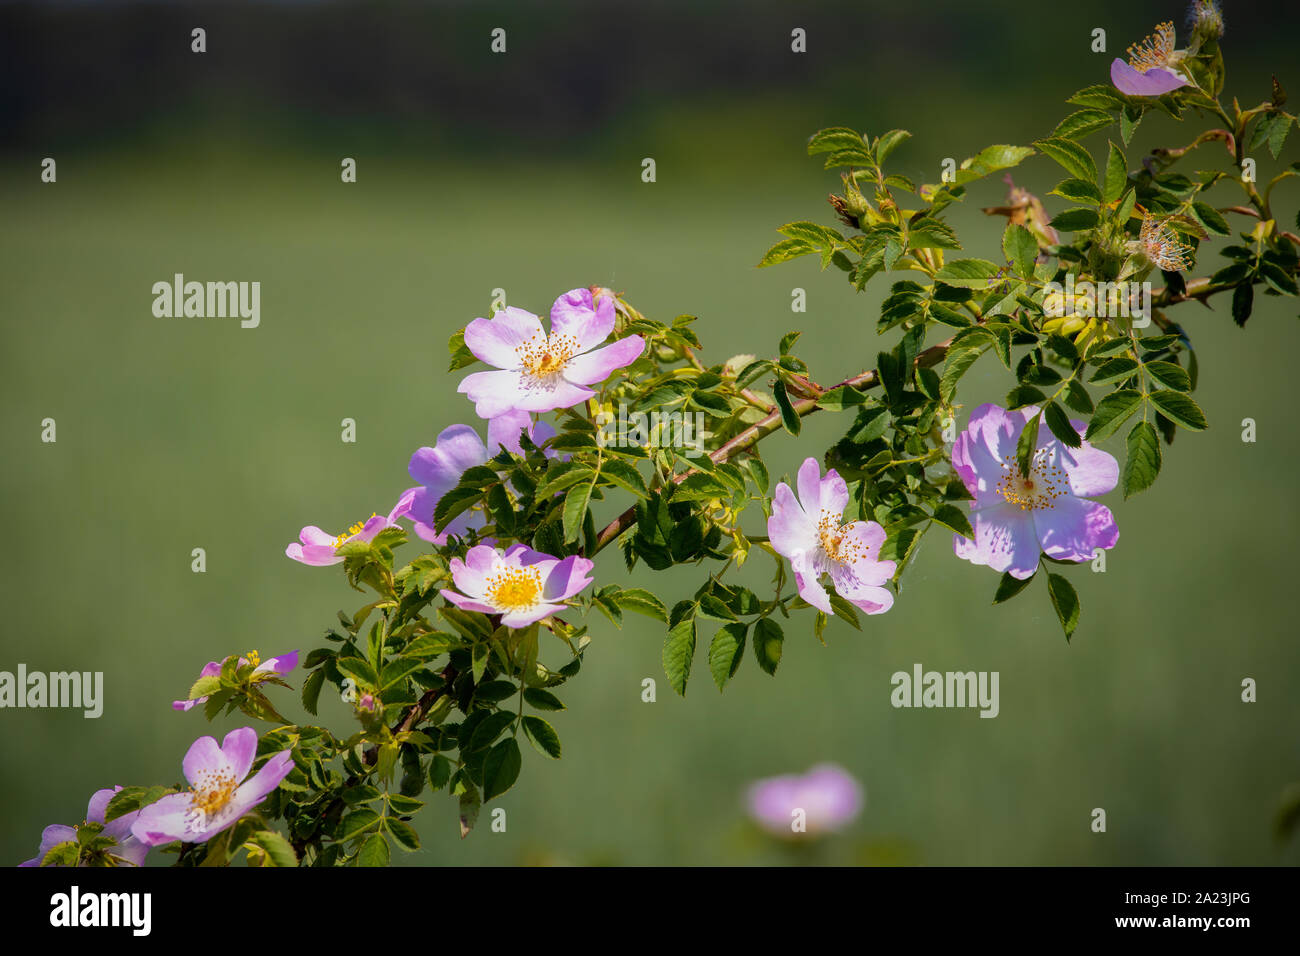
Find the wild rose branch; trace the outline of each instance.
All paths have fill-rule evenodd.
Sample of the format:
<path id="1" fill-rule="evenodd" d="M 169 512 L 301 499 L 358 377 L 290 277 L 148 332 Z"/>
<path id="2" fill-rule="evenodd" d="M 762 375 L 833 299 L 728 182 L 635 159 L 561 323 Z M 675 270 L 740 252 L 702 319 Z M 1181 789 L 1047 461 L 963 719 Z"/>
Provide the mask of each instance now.
<path id="1" fill-rule="evenodd" d="M 451 372 L 473 368 L 459 383 L 482 423 L 451 425 L 409 458 L 409 486 L 389 506 L 339 533 L 307 525 L 285 553 L 308 567 L 342 566 L 347 582 L 370 599 L 328 632 L 326 647 L 269 658 L 234 654 L 204 667 L 177 711 L 202 709 L 209 719 L 237 710 L 274 728 L 198 738 L 180 763 L 187 786 L 97 790 L 79 827 L 48 827 L 31 865 L 139 865 L 152 847 L 175 853 L 178 865 L 222 865 L 244 856 L 260 865 L 386 865 L 395 845 L 419 848 L 411 819 L 438 790 L 454 797 L 462 836 L 519 777 L 525 743 L 549 760 L 563 753 L 552 718 L 593 639 L 634 611 L 664 625 L 663 666 L 671 687 L 684 695 L 698 657 L 722 690 L 749 656 L 768 675 L 779 669 L 787 626 L 821 635 L 833 617 L 861 630 L 864 617 L 888 613 L 924 534 L 951 534 L 953 556 L 994 570 L 993 602 L 1009 601 L 1041 576 L 1067 640 L 1079 625 L 1080 597 L 1063 571 L 1116 547 L 1120 529 L 1102 497 L 1121 485 L 1126 498 L 1153 486 L 1175 432 L 1209 427 L 1194 397 L 1198 368 L 1192 333 L 1166 313 L 1180 303 L 1230 300 L 1230 316 L 1243 327 L 1261 294 L 1295 298 L 1299 239 L 1275 217 L 1276 187 L 1300 171 L 1295 162 L 1258 187 L 1264 148 L 1276 160 L 1295 121 L 1277 81 L 1258 107 L 1221 106 L 1223 20 L 1215 4 L 1193 3 L 1185 48 L 1167 22 L 1111 66 L 1111 84 L 1087 86 L 1068 100 L 1076 109 L 1032 146 L 993 145 L 924 186 L 886 168 L 910 135 L 901 129 L 870 138 L 846 127 L 818 131 L 807 148 L 841 173 L 842 190 L 829 199 L 842 230 L 810 220 L 786 224 L 761 267 L 813 255 L 860 290 L 887 272 L 894 278 L 873 327 L 891 340 L 862 373 L 821 385 L 796 353 L 799 333 L 786 334 L 770 359 L 742 354 L 712 365 L 691 316 L 656 322 L 605 287 L 577 288 L 556 298 L 547 321 L 514 306 L 474 320 L 450 339 Z M 1011 189 L 1004 204 L 983 210 L 1005 223 L 997 259 L 969 258 L 944 212 L 981 180 L 1001 173 Z M 772 482 L 759 445 L 777 432 L 799 442 L 804 417 L 820 411 L 844 417 L 843 436 L 828 449 L 810 449 L 794 478 Z M 268 692 L 301 666 L 303 708 L 315 716 L 327 687 L 346 704 L 351 728 L 343 735 L 281 717 Z M 1151 111 L 1214 123 L 1184 146 L 1153 150 L 1135 165 L 1126 153 L 1144 116 Z M 697 589 L 663 599 L 647 586 L 620 587 L 594 558 L 614 542 L 638 582 L 683 563 L 701 570 Z M 1003 400 L 965 410 L 957 395 L 965 374 L 979 361 L 998 363 L 1014 382 Z M 1041 156 L 1067 173 L 1045 200 L 1013 185 L 1008 170 Z M 770 586 L 755 591 L 746 565 L 758 551 L 771 566 Z M 1213 236 L 1225 238 L 1223 266 L 1197 279 Z M 1245 203 L 1210 204 L 1209 190 L 1235 183 Z M 1121 459 L 1099 447 L 1131 420 Z M 403 564 L 396 555 L 413 537 L 421 551 Z M 1105 133 L 1104 162 L 1084 142 Z M 707 424 L 686 442 L 687 415 Z M 1234 234 L 1228 217 L 1246 219 L 1250 230 Z M 1219 167 L 1178 172 L 1203 159 Z"/>

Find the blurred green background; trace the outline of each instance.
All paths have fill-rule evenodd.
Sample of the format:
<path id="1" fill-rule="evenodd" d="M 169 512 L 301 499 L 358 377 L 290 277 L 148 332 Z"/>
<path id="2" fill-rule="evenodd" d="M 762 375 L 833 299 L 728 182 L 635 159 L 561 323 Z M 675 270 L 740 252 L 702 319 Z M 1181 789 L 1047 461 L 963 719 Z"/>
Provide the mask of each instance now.
<path id="1" fill-rule="evenodd" d="M 709 360 L 774 351 L 782 332 L 803 329 L 799 352 L 826 383 L 874 365 L 881 279 L 860 294 L 810 261 L 759 271 L 753 267 L 783 221 L 832 218 L 823 199 L 839 180 L 802 152 L 806 135 L 827 124 L 916 133 L 894 156 L 895 171 L 932 183 L 942 158 L 1046 135 L 1076 88 L 1105 80 L 1110 57 L 1182 8 L 1172 3 L 930 5 L 892 14 L 863 4 L 526 4 L 0 5 L 4 133 L 0 154 L 3 435 L 0 669 L 104 671 L 107 698 L 99 721 L 66 711 L 0 710 L 0 861 L 30 857 L 46 823 L 78 821 L 99 786 L 177 781 L 186 746 L 209 727 L 200 715 L 171 712 L 205 661 L 256 647 L 263 656 L 318 646 L 336 611 L 365 604 L 336 569 L 303 568 L 282 555 L 305 523 L 339 530 L 396 500 L 410 453 L 451 423 L 475 421 L 446 366 L 447 335 L 487 310 L 494 287 L 536 313 L 572 286 L 611 285 L 652 318 L 695 313 Z M 893 610 L 856 632 L 834 621 L 821 647 L 807 618 L 788 623 L 784 658 L 774 680 L 747 660 L 724 696 L 711 685 L 703 646 L 685 700 L 662 678 L 660 626 L 634 615 L 619 632 L 597 617 L 585 666 L 554 719 L 566 756 L 554 765 L 527 748 L 520 783 L 503 798 L 509 829 L 458 839 L 453 801 L 438 794 L 417 820 L 425 849 L 399 860 L 419 864 L 901 862 L 933 864 L 1295 864 L 1300 852 L 1271 833 L 1281 790 L 1300 776 L 1300 664 L 1294 623 L 1297 441 L 1290 356 L 1298 344 L 1295 302 L 1261 296 L 1247 328 L 1235 328 L 1223 302 L 1177 310 L 1201 357 L 1199 399 L 1214 427 L 1178 437 L 1155 488 L 1128 504 L 1108 495 L 1123 533 L 1103 575 L 1072 571 L 1085 613 L 1071 646 L 1063 640 L 1041 583 L 1004 607 L 989 606 L 998 575 L 955 559 L 943 535 L 928 536 Z M 780 848 L 746 827 L 741 794 L 753 778 L 838 761 L 865 784 L 868 806 L 851 829 L 814 847 Z M 1227 7 L 1228 92 L 1251 104 L 1266 97 L 1270 72 L 1297 91 L 1295 16 L 1278 3 Z M 928 670 L 999 670 L 1002 714 L 890 708 L 890 674 L 919 662 Z M 193 279 L 261 281 L 261 328 L 241 330 L 236 319 L 155 319 L 150 286 L 178 271 Z M 1001 225 L 978 212 L 1006 195 L 997 179 L 980 184 L 952 217 L 970 254 L 996 258 Z M 811 418 L 798 441 L 777 434 L 763 448 L 775 475 L 824 450 L 849 421 L 826 412 Z M 1127 154 L 1189 142 L 1197 127 L 1150 116 Z M 991 360 L 967 376 L 965 402 L 999 400 L 1010 383 Z M 693 589 L 696 575 L 683 571 L 634 579 L 672 601 Z M 1015 176 L 1043 194 L 1060 170 L 1034 157 Z M 633 584 L 613 548 L 598 563 L 600 580 Z M 207 24 L 208 54 L 189 53 L 189 27 Z M 507 27 L 508 54 L 488 53 L 488 30 Z M 1293 220 L 1300 192 L 1282 187 L 1275 205 Z M 349 712 L 333 702 L 321 718 L 342 734 Z M 788 51 L 792 27 L 808 29 L 808 54 Z M 1109 55 L 1087 49 L 1096 26 L 1109 30 Z M 57 158 L 58 184 L 38 181 L 43 156 Z M 790 314 L 791 288 L 808 289 L 808 313 Z M 339 183 L 342 157 L 358 160 L 358 183 Z M 1243 677 L 1259 681 L 1258 703 L 1239 701 Z M 1089 831 L 1092 808 L 1107 809 L 1108 833 Z M 40 443 L 43 418 L 57 419 L 58 443 Z M 357 420 L 358 442 L 340 442 L 342 418 Z M 642 678 L 658 680 L 658 702 L 641 702 Z M 644 156 L 656 158 L 658 182 L 640 182 Z M 194 547 L 207 549 L 207 573 L 190 572 Z M 1245 417 L 1258 422 L 1258 442 L 1240 441 Z M 757 556 L 749 577 L 762 583 L 772 565 Z M 294 695 L 281 692 L 287 716 L 303 715 Z M 1281 166 L 1260 152 L 1261 179 Z M 1193 168 L 1223 161 L 1208 148 Z M 1294 133 L 1281 162 L 1300 154 Z"/>

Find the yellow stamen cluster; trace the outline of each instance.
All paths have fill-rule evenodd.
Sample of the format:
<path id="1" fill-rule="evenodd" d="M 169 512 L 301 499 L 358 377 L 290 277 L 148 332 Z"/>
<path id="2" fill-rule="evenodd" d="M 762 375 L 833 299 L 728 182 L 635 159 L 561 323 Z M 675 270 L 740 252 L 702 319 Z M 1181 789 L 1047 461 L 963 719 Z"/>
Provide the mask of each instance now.
<path id="1" fill-rule="evenodd" d="M 225 807 L 231 800 L 238 786 L 238 782 L 230 770 L 215 771 L 203 770 L 197 774 L 198 779 L 192 783 L 192 810 L 204 817 L 210 817 Z"/>
<path id="2" fill-rule="evenodd" d="M 561 372 L 572 358 L 579 350 L 579 343 L 573 336 L 565 334 L 551 336 L 537 335 L 515 348 L 523 370 L 538 383 L 546 383 Z"/>
<path id="3" fill-rule="evenodd" d="M 1129 46 L 1127 50 L 1129 65 L 1140 72 L 1145 73 L 1152 69 L 1168 67 L 1171 63 L 1172 55 L 1174 51 L 1175 35 L 1174 25 L 1170 20 L 1156 25 L 1155 33 L 1145 38 L 1139 43 Z"/>
<path id="4" fill-rule="evenodd" d="M 505 610 L 516 610 L 529 608 L 537 604 L 542 590 L 542 583 L 539 571 L 532 567 L 503 567 L 488 576 L 485 589 L 485 596 L 492 605 Z"/>
<path id="5" fill-rule="evenodd" d="M 1062 468 L 1053 461 L 1047 449 L 1039 449 L 1032 459 L 1028 477 L 1023 476 L 1016 461 L 1003 463 L 1003 474 L 995 490 L 1009 503 L 1018 506 L 1023 512 L 1054 508 L 1057 499 L 1069 493 L 1068 477 Z"/>
<path id="6" fill-rule="evenodd" d="M 259 653 L 255 650 L 252 650 L 247 653 L 245 660 L 255 668 L 260 665 L 261 662 Z"/>
<path id="7" fill-rule="evenodd" d="M 1157 220 L 1149 214 L 1144 218 L 1140 231 L 1138 243 L 1143 253 L 1155 264 L 1164 271 L 1182 271 L 1188 267 L 1191 247 L 1181 241 L 1167 220 Z"/>
<path id="8" fill-rule="evenodd" d="M 334 547 L 339 547 L 349 539 L 362 531 L 369 520 L 378 517 L 377 513 L 372 513 L 371 517 L 363 521 L 355 523 L 342 533 L 336 537 Z"/>
<path id="9" fill-rule="evenodd" d="M 822 551 L 830 562 L 850 565 L 868 556 L 859 541 L 847 538 L 847 533 L 851 525 L 841 523 L 840 516 L 828 511 L 823 511 L 818 522 L 817 531 Z"/>

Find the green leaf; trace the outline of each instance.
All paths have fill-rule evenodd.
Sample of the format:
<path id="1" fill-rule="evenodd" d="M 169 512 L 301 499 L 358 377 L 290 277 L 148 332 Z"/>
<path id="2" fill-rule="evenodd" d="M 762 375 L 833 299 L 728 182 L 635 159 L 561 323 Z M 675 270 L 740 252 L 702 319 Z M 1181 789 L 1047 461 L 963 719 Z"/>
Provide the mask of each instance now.
<path id="1" fill-rule="evenodd" d="M 961 245 L 955 232 L 949 224 L 933 216 L 926 216 L 920 220 L 911 223 L 908 229 L 906 243 L 908 249 L 960 249 Z"/>
<path id="2" fill-rule="evenodd" d="M 453 519 L 482 500 L 486 489 L 471 487 L 458 487 L 450 490 L 439 499 L 434 509 L 434 519 L 436 529 L 440 534 Z"/>
<path id="3" fill-rule="evenodd" d="M 1187 371 L 1177 364 L 1166 361 L 1150 361 L 1144 364 L 1146 371 L 1163 384 L 1174 390 L 1186 392 L 1191 390 L 1191 381 Z"/>
<path id="4" fill-rule="evenodd" d="M 1122 475 L 1123 492 L 1126 499 L 1150 487 L 1161 469 L 1162 459 L 1158 433 L 1153 425 L 1146 421 L 1140 421 L 1133 426 L 1126 439 L 1127 453 Z"/>
<path id="5" fill-rule="evenodd" d="M 304 682 L 301 692 L 301 697 L 304 708 L 312 715 L 317 715 L 318 698 L 322 688 L 325 676 L 324 669 L 320 668 L 312 672 Z"/>
<path id="6" fill-rule="evenodd" d="M 818 253 L 818 247 L 804 239 L 784 239 L 773 246 L 767 251 L 757 265 L 762 268 L 781 263 L 806 255 Z"/>
<path id="7" fill-rule="evenodd" d="M 437 753 L 430 762 L 428 774 L 430 787 L 435 791 L 440 790 L 448 784 L 453 768 L 451 761 L 446 757 Z"/>
<path id="8" fill-rule="evenodd" d="M 477 788 L 470 784 L 461 794 L 459 800 L 459 819 L 460 833 L 463 840 L 468 835 L 476 824 L 481 810 L 481 798 Z"/>
<path id="9" fill-rule="evenodd" d="M 956 390 L 958 381 L 983 353 L 983 349 L 977 347 L 952 350 L 948 352 L 944 371 L 940 380 L 940 392 L 942 399 L 946 402 L 951 402 Z"/>
<path id="10" fill-rule="evenodd" d="M 126 787 L 114 794 L 105 808 L 105 823 L 111 822 L 124 815 L 154 803 L 163 796 L 173 792 L 171 788 L 157 786 L 149 788 L 137 787 Z"/>
<path id="11" fill-rule="evenodd" d="M 389 816 L 385 821 L 385 827 L 403 849 L 414 852 L 420 848 L 419 836 L 410 824 L 396 817 Z"/>
<path id="12" fill-rule="evenodd" d="M 1076 592 L 1068 580 L 1061 575 L 1048 572 L 1048 589 L 1052 604 L 1068 641 L 1077 626 L 1080 612 L 1080 603 Z"/>
<path id="13" fill-rule="evenodd" d="M 553 759 L 560 759 L 562 751 L 559 737 L 553 727 L 545 720 L 536 716 L 528 715 L 523 718 L 523 725 L 525 732 L 533 746 L 542 754 Z"/>
<path id="14" fill-rule="evenodd" d="M 450 358 L 449 372 L 458 370 L 479 361 L 464 343 L 464 329 L 455 332 L 448 340 L 448 350 Z"/>
<path id="15" fill-rule="evenodd" d="M 699 597 L 699 616 L 729 622 L 736 620 L 736 616 L 721 599 L 711 594 L 704 594 Z"/>
<path id="16" fill-rule="evenodd" d="M 1270 288 L 1282 294 L 1292 296 L 1300 295 L 1300 287 L 1288 271 L 1275 263 L 1265 260 L 1259 265 L 1259 274 Z"/>
<path id="17" fill-rule="evenodd" d="M 353 811 L 343 818 L 335 838 L 340 842 L 345 842 L 357 837 L 377 826 L 380 818 L 376 812 L 368 808 L 364 808 Z"/>
<path id="18" fill-rule="evenodd" d="M 649 498 L 648 491 L 643 478 L 633 465 L 619 460 L 609 460 L 602 464 L 600 474 L 604 478 L 643 498 Z"/>
<path id="19" fill-rule="evenodd" d="M 1107 361 L 1090 377 L 1090 384 L 1102 385 L 1129 378 L 1135 373 L 1139 366 L 1138 361 L 1126 356 L 1121 356 Z"/>
<path id="20" fill-rule="evenodd" d="M 784 635 L 781 626 L 769 616 L 755 621 L 753 643 L 755 656 L 761 669 L 770 675 L 774 675 L 782 655 Z"/>
<path id="21" fill-rule="evenodd" d="M 948 285 L 960 288 L 977 289 L 987 289 L 988 281 L 998 274 L 998 266 L 988 260 L 968 258 L 952 260 L 936 273 L 936 278 Z"/>
<path id="22" fill-rule="evenodd" d="M 283 836 L 277 832 L 268 830 L 256 832 L 246 841 L 255 845 L 264 851 L 269 865 L 280 867 L 296 867 L 298 863 L 298 858 L 290 842 Z"/>
<path id="23" fill-rule="evenodd" d="M 993 601 L 994 605 L 1002 603 L 1017 595 L 1027 587 L 1034 578 L 1033 574 L 1024 579 L 1016 578 L 1008 572 L 1003 572 Z"/>
<path id="24" fill-rule="evenodd" d="M 1100 204 L 1102 200 L 1101 192 L 1095 184 L 1088 180 L 1069 178 L 1060 183 L 1050 192 L 1075 202 L 1091 203 L 1095 205 Z"/>
<path id="25" fill-rule="evenodd" d="M 472 676 L 475 683 L 480 682 L 484 675 L 491 651 L 489 643 L 485 641 L 474 644 L 471 650 L 471 656 Z"/>
<path id="26" fill-rule="evenodd" d="M 1050 224 L 1053 228 L 1063 231 L 1075 232 L 1088 230 L 1097 226 L 1099 222 L 1099 216 L 1096 210 L 1084 207 L 1076 207 L 1064 211 L 1052 219 Z"/>
<path id="27" fill-rule="evenodd" d="M 511 737 L 503 740 L 494 746 L 488 753 L 483 766 L 483 800 L 490 800 L 508 791 L 517 780 L 521 767 L 521 755 L 517 741 Z"/>
<path id="28" fill-rule="evenodd" d="M 970 328 L 973 324 L 972 318 L 963 313 L 937 302 L 933 302 L 929 304 L 928 313 L 931 319 L 949 326 L 957 328 Z"/>
<path id="29" fill-rule="evenodd" d="M 921 188 L 920 195 L 929 201 L 935 199 L 938 192 L 950 192 L 969 183 L 999 171 L 1016 166 L 1035 151 L 1031 148 L 1004 144 L 996 144 L 985 148 L 975 156 L 966 160 L 959 166 L 953 182 L 943 184 L 938 186 L 928 185 Z"/>
<path id="30" fill-rule="evenodd" d="M 1111 84 L 1097 84 L 1085 88 L 1077 92 L 1066 100 L 1070 104 L 1108 110 L 1115 110 L 1124 106 L 1127 101 Z"/>
<path id="31" fill-rule="evenodd" d="M 793 435 L 799 435 L 801 428 L 801 419 L 793 407 L 784 383 L 778 380 L 773 386 L 773 394 L 779 409 L 782 423 L 786 430 Z"/>
<path id="32" fill-rule="evenodd" d="M 581 533 L 595 481 L 585 482 L 572 486 L 566 494 L 563 511 L 563 520 L 564 540 L 566 544 L 575 541 Z"/>
<path id="33" fill-rule="evenodd" d="M 541 688 L 530 687 L 525 689 L 523 696 L 526 702 L 536 709 L 550 711 L 559 711 L 565 709 L 565 705 L 553 693 Z"/>
<path id="34" fill-rule="evenodd" d="M 662 662 L 671 687 L 680 695 L 684 695 L 689 678 L 696 645 L 696 623 L 694 617 L 686 617 L 667 632 L 662 654 Z"/>
<path id="35" fill-rule="evenodd" d="M 1159 411 L 1172 421 L 1185 428 L 1198 431 L 1208 428 L 1208 422 L 1198 404 L 1189 396 L 1178 391 L 1161 390 L 1150 393 L 1149 398 Z"/>
<path id="36" fill-rule="evenodd" d="M 1142 396 L 1140 392 L 1130 389 L 1115 391 L 1104 397 L 1098 404 L 1084 438 L 1089 441 L 1100 441 L 1114 433 L 1142 404 Z"/>
<path id="37" fill-rule="evenodd" d="M 386 838 L 379 834 L 370 836 L 362 846 L 356 858 L 358 866 L 367 867 L 386 867 L 390 865 L 391 859 L 391 850 Z"/>
<path id="38" fill-rule="evenodd" d="M 1231 303 L 1231 313 L 1234 321 L 1239 327 L 1243 327 L 1250 316 L 1253 308 L 1254 291 L 1251 282 L 1247 281 L 1235 287 Z"/>
<path id="39" fill-rule="evenodd" d="M 1042 402 L 1047 396 L 1039 389 L 1030 385 L 1019 385 L 1010 390 L 1006 398 L 1007 408 L 1012 410 Z"/>
<path id="40" fill-rule="evenodd" d="M 954 504 L 944 503 L 935 508 L 933 519 L 957 534 L 973 542 L 975 535 L 969 521 L 964 512 Z"/>
<path id="41" fill-rule="evenodd" d="M 832 411 L 840 411 L 846 408 L 861 406 L 869 401 L 869 396 L 850 385 L 842 385 L 826 391 L 817 399 L 818 407 Z"/>
<path id="42" fill-rule="evenodd" d="M 1204 202 L 1196 201 L 1192 205 L 1196 217 L 1208 232 L 1222 236 L 1229 236 L 1233 234 L 1231 228 L 1223 217 L 1215 208 Z"/>
<path id="43" fill-rule="evenodd" d="M 56 844 L 42 858 L 40 866 L 61 867 L 73 867 L 77 865 L 80 855 L 80 847 L 77 841 L 70 840 Z"/>
<path id="44" fill-rule="evenodd" d="M 1112 141 L 1109 145 L 1109 150 L 1104 181 L 1104 186 L 1102 197 L 1106 203 L 1116 202 L 1121 198 L 1127 185 L 1127 161 L 1124 151 Z"/>
<path id="45" fill-rule="evenodd" d="M 345 804 L 351 806 L 372 801 L 382 796 L 382 791 L 370 784 L 360 784 L 345 790 L 342 794 L 342 798 Z"/>
<path id="46" fill-rule="evenodd" d="M 1002 247 L 1005 258 L 1011 263 L 1020 277 L 1029 278 L 1033 276 L 1038 249 L 1037 240 L 1023 225 L 1012 223 L 1007 226 L 1002 239 Z"/>
<path id="47" fill-rule="evenodd" d="M 1049 138 L 1034 143 L 1035 147 L 1054 160 L 1075 177 L 1093 182 L 1097 181 L 1097 171 L 1095 163 L 1090 154 L 1084 147 L 1069 139 Z"/>
<path id="48" fill-rule="evenodd" d="M 1076 378 L 1068 383 L 1065 399 L 1065 404 L 1079 413 L 1091 416 L 1096 409 L 1085 387 Z"/>
<path id="49" fill-rule="evenodd" d="M 346 675 L 351 677 L 357 682 L 366 687 L 375 687 L 378 682 L 378 676 L 368 662 L 356 656 L 344 656 L 336 658 L 335 664 L 337 668 Z"/>
<path id="50" fill-rule="evenodd" d="M 1063 119 L 1052 133 L 1052 139 L 1078 140 L 1091 133 L 1111 125 L 1116 118 L 1107 109 L 1085 108 L 1071 114 Z"/>
<path id="51" fill-rule="evenodd" d="M 828 596 L 834 615 L 844 621 L 857 630 L 861 630 L 861 625 L 856 607 L 833 591 L 831 591 Z"/>
<path id="52" fill-rule="evenodd" d="M 660 599 L 648 590 L 637 588 L 618 591 L 612 598 L 621 608 L 648 616 L 666 624 L 668 620 L 668 609 Z"/>
<path id="53" fill-rule="evenodd" d="M 677 486 L 672 493 L 672 501 L 677 502 L 703 500 L 726 497 L 730 496 L 730 489 L 718 478 L 708 473 L 696 473 L 690 475 Z"/>
<path id="54" fill-rule="evenodd" d="M 912 135 L 908 130 L 896 129 L 880 135 L 876 148 L 876 163 L 883 165 L 886 159 L 898 146 Z"/>
<path id="55" fill-rule="evenodd" d="M 538 500 L 550 497 L 555 493 L 583 481 L 589 481 L 595 473 L 591 467 L 575 461 L 569 461 L 551 465 L 537 486 L 534 493 Z"/>
<path id="56" fill-rule="evenodd" d="M 1144 107 L 1126 105 L 1120 115 L 1121 137 L 1125 146 L 1129 145 L 1136 130 L 1144 114 Z"/>
<path id="57" fill-rule="evenodd" d="M 1044 418 L 1053 435 L 1061 442 L 1071 448 L 1081 448 L 1082 441 L 1078 433 L 1071 424 L 1067 415 L 1056 402 L 1052 400 L 1044 410 Z"/>
<path id="58" fill-rule="evenodd" d="M 810 137 L 807 146 L 808 155 L 864 148 L 864 141 L 862 136 L 854 130 L 846 127 L 830 127 L 818 131 Z"/>
<path id="59" fill-rule="evenodd" d="M 198 678 L 193 684 L 189 692 L 188 700 L 194 700 L 200 697 L 208 697 L 220 690 L 222 686 L 220 677 L 213 675 Z"/>
<path id="60" fill-rule="evenodd" d="M 722 626 L 713 639 L 709 651 L 709 661 L 710 671 L 719 690 L 723 690 L 726 684 L 735 674 L 743 657 L 748 627 L 745 623 L 738 622 Z"/>
<path id="61" fill-rule="evenodd" d="M 1037 448 L 1037 438 L 1043 414 L 1041 410 L 1025 423 L 1017 444 L 1017 462 L 1021 475 L 1027 477 L 1030 472 L 1030 464 Z"/>
<path id="62" fill-rule="evenodd" d="M 380 675 L 379 688 L 382 691 L 394 686 L 406 680 L 411 675 L 425 666 L 424 662 L 420 660 L 399 658 L 389 661 L 384 667 Z"/>
<path id="63" fill-rule="evenodd" d="M 401 651 L 401 655 L 405 657 L 427 661 L 440 655 L 462 647 L 463 643 L 460 639 L 450 634 L 442 632 L 430 632 L 419 636 L 411 640 Z"/>
<path id="64" fill-rule="evenodd" d="M 506 730 L 515 722 L 517 715 L 510 711 L 498 710 L 485 717 L 474 726 L 467 745 L 462 738 L 462 752 L 473 752 L 487 749 Z"/>

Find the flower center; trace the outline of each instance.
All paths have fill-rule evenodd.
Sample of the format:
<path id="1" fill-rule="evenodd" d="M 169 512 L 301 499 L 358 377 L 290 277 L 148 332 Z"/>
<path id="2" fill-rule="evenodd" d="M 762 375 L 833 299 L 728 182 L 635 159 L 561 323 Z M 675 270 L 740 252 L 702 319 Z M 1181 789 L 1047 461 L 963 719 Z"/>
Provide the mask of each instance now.
<path id="1" fill-rule="evenodd" d="M 522 369 L 532 381 L 533 386 L 550 386 L 555 384 L 555 379 L 563 370 L 578 350 L 578 342 L 573 336 L 565 334 L 554 336 L 535 336 L 527 342 L 515 347 Z"/>
<path id="2" fill-rule="evenodd" d="M 1152 69 L 1162 69 L 1171 65 L 1174 51 L 1175 33 L 1172 21 L 1167 21 L 1156 25 L 1155 33 L 1128 47 L 1129 65 L 1140 72 L 1145 73 Z"/>
<path id="3" fill-rule="evenodd" d="M 255 668 L 261 664 L 259 653 L 255 650 L 253 650 L 248 652 L 245 659 L 247 663 L 253 665 Z"/>
<path id="4" fill-rule="evenodd" d="M 840 523 L 840 516 L 828 511 L 823 511 L 818 521 L 817 530 L 821 550 L 827 562 L 838 564 L 852 564 L 866 555 L 859 542 L 846 538 L 851 524 Z"/>
<path id="5" fill-rule="evenodd" d="M 1030 472 L 1027 477 L 1022 475 L 1016 462 L 1003 463 L 1003 474 L 995 490 L 1009 503 L 1015 505 L 1023 511 L 1031 511 L 1054 508 L 1056 499 L 1068 493 L 1068 478 L 1064 471 L 1052 460 L 1048 449 L 1039 449 L 1031 462 Z"/>
<path id="6" fill-rule="evenodd" d="M 524 567 L 522 568 L 503 568 L 491 575 L 487 580 L 485 592 L 488 599 L 493 605 L 506 610 L 528 609 L 536 604 L 542 589 L 540 574 L 535 568 Z"/>
<path id="7" fill-rule="evenodd" d="M 1167 221 L 1159 221 L 1149 216 L 1143 221 L 1139 236 L 1139 245 L 1148 258 L 1164 271 L 1181 271 L 1187 268 L 1190 246 L 1182 243 Z"/>
<path id="8" fill-rule="evenodd" d="M 370 519 L 378 517 L 377 513 L 372 513 L 371 517 L 363 521 L 355 523 L 344 532 L 336 537 L 334 547 L 339 547 L 349 539 L 355 536 L 361 532 Z"/>
<path id="9" fill-rule="evenodd" d="M 238 782 L 230 770 L 215 771 L 204 770 L 198 773 L 198 778 L 192 786 L 192 801 L 187 823 L 191 823 L 195 829 L 202 827 L 207 819 L 218 813 L 229 804 L 238 786 Z"/>

